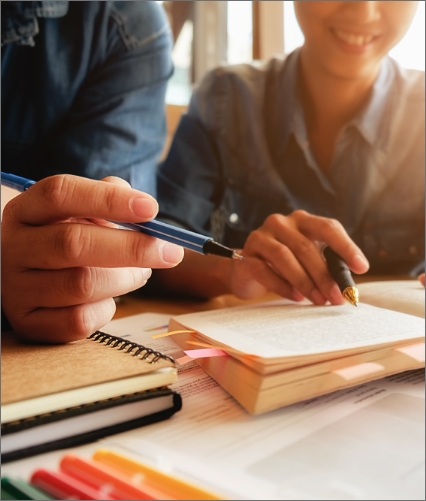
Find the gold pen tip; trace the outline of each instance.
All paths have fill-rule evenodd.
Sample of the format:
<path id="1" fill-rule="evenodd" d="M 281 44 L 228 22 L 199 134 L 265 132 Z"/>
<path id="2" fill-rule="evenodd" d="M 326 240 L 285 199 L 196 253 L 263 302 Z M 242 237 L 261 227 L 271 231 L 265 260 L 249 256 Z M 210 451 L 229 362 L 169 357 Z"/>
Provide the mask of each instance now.
<path id="1" fill-rule="evenodd" d="M 352 286 L 348 286 L 343 292 L 343 295 L 346 300 L 351 304 L 357 307 L 359 302 L 359 292 L 357 288 Z"/>

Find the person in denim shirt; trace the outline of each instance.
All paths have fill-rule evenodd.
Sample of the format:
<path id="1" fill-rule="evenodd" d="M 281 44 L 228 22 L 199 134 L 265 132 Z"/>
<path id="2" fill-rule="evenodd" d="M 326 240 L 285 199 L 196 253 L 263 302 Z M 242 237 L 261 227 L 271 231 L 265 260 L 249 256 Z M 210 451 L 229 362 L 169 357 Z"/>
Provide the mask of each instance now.
<path id="1" fill-rule="evenodd" d="M 67 173 L 98 179 L 111 175 L 120 176 L 136 188 L 156 196 L 156 165 L 166 138 L 165 97 L 167 82 L 173 71 L 171 58 L 172 38 L 164 10 L 154 2 L 78 2 L 2 2 L 2 150 L 1 155 L 2 169 L 36 180 L 55 174 Z"/>
<path id="2" fill-rule="evenodd" d="M 103 2 L 30 1 L 1 3 L 2 15 L 2 170 L 40 181 L 7 204 L 2 217 L 2 311 L 17 334 L 27 338 L 48 341 L 68 341 L 86 336 L 109 321 L 115 312 L 114 297 L 144 285 L 151 274 L 151 267 L 168 267 L 176 265 L 183 257 L 182 248 L 133 232 L 123 231 L 105 223 L 105 219 L 137 222 L 155 217 L 159 206 L 154 198 L 156 190 L 156 164 L 165 140 L 165 89 L 173 70 L 171 58 L 171 34 L 164 10 L 155 2 Z"/>
<path id="3" fill-rule="evenodd" d="M 339 293 L 329 276 L 315 241 L 325 242 L 344 257 L 351 269 L 358 273 L 366 271 L 363 255 L 367 258 L 373 274 L 405 274 L 422 265 L 424 255 L 424 72 L 402 68 L 386 54 L 404 35 L 413 17 L 417 2 L 371 2 L 295 2 L 295 11 L 305 38 L 304 45 L 284 59 L 274 59 L 262 65 L 242 65 L 218 68 L 206 76 L 194 93 L 187 113 L 182 117 L 167 158 L 160 168 L 158 186 L 161 217 L 178 222 L 196 231 L 211 234 L 226 245 L 242 249 L 246 261 L 231 263 L 202 261 L 195 267 L 196 257 L 187 253 L 183 265 L 170 272 L 158 274 L 160 280 L 207 296 L 221 292 L 233 292 L 242 297 L 253 297 L 266 289 L 296 300 L 301 294 L 317 304 L 339 301 Z M 214 277 L 216 286 L 212 288 L 205 276 Z"/>

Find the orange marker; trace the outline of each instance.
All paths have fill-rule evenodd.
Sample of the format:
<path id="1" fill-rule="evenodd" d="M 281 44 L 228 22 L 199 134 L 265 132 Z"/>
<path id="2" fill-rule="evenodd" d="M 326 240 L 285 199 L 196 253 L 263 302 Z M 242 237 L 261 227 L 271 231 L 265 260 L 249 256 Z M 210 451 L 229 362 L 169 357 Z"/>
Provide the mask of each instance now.
<path id="1" fill-rule="evenodd" d="M 144 479 L 144 485 L 151 486 L 154 488 L 160 488 L 174 499 L 179 500 L 219 500 L 224 498 L 206 490 L 193 485 L 176 477 L 164 473 L 147 465 L 107 450 L 99 450 L 93 455 L 93 459 L 97 462 L 101 463 L 115 469 L 129 478 L 138 479 Z"/>
<path id="2" fill-rule="evenodd" d="M 116 499 L 124 499 L 129 500 L 133 499 L 140 500 L 168 500 L 173 499 L 161 490 L 149 486 L 142 482 L 134 483 L 127 477 L 107 466 L 82 458 L 69 454 L 62 458 L 59 469 L 68 475 L 97 489 L 101 489 L 105 491 L 112 497 Z"/>

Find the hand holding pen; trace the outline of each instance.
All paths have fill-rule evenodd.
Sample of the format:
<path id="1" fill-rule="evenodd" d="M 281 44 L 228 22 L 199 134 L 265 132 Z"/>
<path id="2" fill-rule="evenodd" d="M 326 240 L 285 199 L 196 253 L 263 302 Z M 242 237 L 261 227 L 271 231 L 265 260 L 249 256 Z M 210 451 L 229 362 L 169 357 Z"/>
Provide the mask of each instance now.
<path id="1" fill-rule="evenodd" d="M 297 301 L 307 298 L 314 304 L 321 305 L 327 302 L 337 305 L 345 303 L 340 270 L 337 274 L 325 260 L 316 242 L 320 241 L 336 251 L 345 265 L 344 267 L 350 278 L 349 270 L 361 274 L 368 270 L 369 265 L 361 250 L 351 239 L 343 227 L 338 221 L 310 214 L 304 211 L 295 211 L 289 215 L 273 214 L 267 217 L 262 226 L 250 233 L 242 252 L 245 261 L 233 263 L 234 272 L 231 276 L 233 293 L 242 298 L 251 299 L 267 291 L 272 291 L 284 297 Z"/>
<path id="2" fill-rule="evenodd" d="M 104 220 L 109 219 L 134 223 L 151 219 L 157 215 L 158 205 L 152 196 L 130 188 L 127 182 L 117 178 L 108 178 L 103 181 L 95 181 L 74 176 L 61 175 L 44 179 L 9 202 L 4 209 L 2 220 L 2 308 L 15 331 L 26 338 L 56 342 L 65 342 L 84 337 L 107 323 L 115 312 L 114 297 L 143 286 L 151 275 L 151 268 L 168 268 L 177 265 L 183 257 L 183 249 L 179 246 L 135 232 L 121 230 Z"/>

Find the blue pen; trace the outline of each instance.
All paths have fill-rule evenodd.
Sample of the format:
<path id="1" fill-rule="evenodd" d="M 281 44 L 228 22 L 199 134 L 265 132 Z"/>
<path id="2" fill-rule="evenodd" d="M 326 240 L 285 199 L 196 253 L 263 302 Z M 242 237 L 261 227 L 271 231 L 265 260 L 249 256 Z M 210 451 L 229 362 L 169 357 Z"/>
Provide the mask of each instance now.
<path id="1" fill-rule="evenodd" d="M 150 221 L 138 223 L 131 223 L 110 221 L 125 228 L 141 232 L 203 254 L 212 254 L 229 258 L 242 260 L 244 258 L 233 250 L 215 241 L 210 237 L 192 232 L 154 219 Z M 1 184 L 16 190 L 23 192 L 36 183 L 31 180 L 12 174 L 1 172 Z"/>

